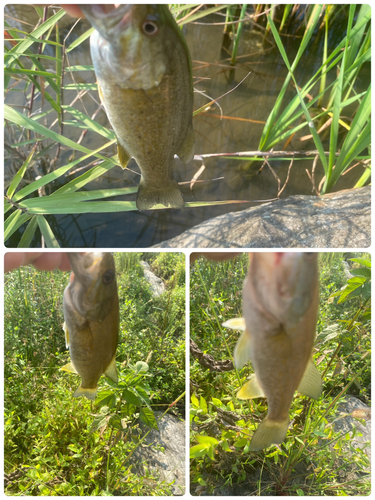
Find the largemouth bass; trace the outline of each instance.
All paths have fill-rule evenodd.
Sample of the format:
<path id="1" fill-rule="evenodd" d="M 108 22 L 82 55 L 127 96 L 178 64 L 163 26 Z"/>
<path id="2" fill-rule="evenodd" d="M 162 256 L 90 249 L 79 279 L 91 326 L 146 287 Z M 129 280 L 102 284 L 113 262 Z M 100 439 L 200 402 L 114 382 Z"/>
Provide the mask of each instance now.
<path id="1" fill-rule="evenodd" d="M 118 342 L 119 326 L 119 307 L 114 260 L 112 255 L 107 252 L 95 252 L 82 255 L 78 253 L 67 253 L 73 270 L 69 283 L 64 292 L 63 304 L 65 321 L 64 325 L 66 344 L 70 351 L 71 362 L 61 369 L 77 373 L 81 376 L 81 386 L 74 392 L 73 397 L 85 396 L 93 401 L 96 397 L 98 380 L 103 373 L 117 383 L 118 379 L 116 367 L 116 351 Z"/>
<path id="2" fill-rule="evenodd" d="M 322 388 L 321 376 L 312 361 L 312 352 L 315 335 L 319 301 L 317 253 L 279 253 L 255 253 L 251 254 L 249 271 L 244 283 L 243 292 L 243 319 L 228 320 L 223 326 L 244 330 L 235 348 L 234 357 L 236 366 L 240 368 L 250 359 L 255 373 L 236 395 L 240 399 L 248 399 L 266 397 L 268 402 L 268 413 L 254 434 L 250 444 L 250 450 L 257 451 L 282 442 L 285 438 L 289 423 L 289 411 L 295 391 L 315 399 L 319 398 Z"/>
<path id="3" fill-rule="evenodd" d="M 99 94 L 106 110 L 108 118 L 117 136 L 118 155 L 122 168 L 126 168 L 130 159 L 135 158 L 141 171 L 141 178 L 136 203 L 139 210 L 149 209 L 158 204 L 175 208 L 184 208 L 184 200 L 172 173 L 174 153 L 186 165 L 194 157 L 194 134 L 192 126 L 193 94 L 190 57 L 186 43 L 167 5 L 137 5 L 125 4 L 111 10 L 111 5 L 79 5 L 96 30 L 91 36 L 90 42 L 92 59 L 98 83 Z"/>

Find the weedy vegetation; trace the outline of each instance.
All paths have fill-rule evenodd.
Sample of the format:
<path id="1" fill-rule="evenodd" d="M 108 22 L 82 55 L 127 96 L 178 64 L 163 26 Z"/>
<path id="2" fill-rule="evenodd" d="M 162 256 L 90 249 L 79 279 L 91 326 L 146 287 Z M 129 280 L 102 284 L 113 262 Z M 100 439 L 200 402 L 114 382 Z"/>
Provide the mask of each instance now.
<path id="1" fill-rule="evenodd" d="M 140 432 L 140 423 L 144 428 L 157 429 L 161 414 L 169 412 L 181 419 L 185 417 L 184 395 L 185 387 L 185 256 L 181 254 L 115 253 L 120 308 L 120 338 L 117 353 L 118 385 L 104 377 L 100 378 L 98 395 L 93 403 L 84 398 L 74 399 L 72 395 L 79 383 L 79 377 L 59 370 L 69 359 L 62 328 L 63 320 L 62 301 L 69 274 L 58 271 L 40 272 L 28 265 L 5 275 L 4 362 L 5 369 L 4 432 L 5 494 L 11 495 L 71 496 L 92 495 L 171 495 L 172 481 L 162 480 L 146 466 L 144 476 L 134 473 L 131 455 L 144 442 L 145 432 Z M 148 260 L 152 269 L 162 269 L 166 292 L 158 298 L 153 296 L 143 274 L 140 260 Z"/>
<path id="2" fill-rule="evenodd" d="M 5 104 L 4 111 L 7 137 L 5 147 L 8 170 L 4 209 L 6 242 L 22 227 L 22 233 L 16 243 L 20 248 L 44 244 L 49 247 L 59 247 L 59 239 L 48 220 L 48 215 L 119 212 L 136 210 L 135 202 L 125 199 L 137 191 L 138 187 L 124 187 L 116 189 L 90 189 L 90 184 L 120 164 L 117 155 L 113 153 L 116 140 L 114 132 L 96 117 L 100 109 L 95 78 L 89 83 L 79 81 L 79 71 L 93 71 L 92 65 L 69 64 L 74 52 L 92 34 L 92 29 L 80 33 L 78 20 L 64 37 L 58 24 L 66 14 L 62 9 L 34 7 L 40 19 L 31 31 L 16 29 L 9 18 L 5 22 L 5 94 L 7 98 L 24 93 L 26 105 Z M 179 25 L 200 21 L 214 13 L 219 13 L 225 35 L 229 41 L 227 68 L 239 67 L 243 29 L 245 25 L 263 34 L 263 42 L 276 46 L 288 72 L 265 123 L 257 151 L 250 143 L 244 152 L 226 153 L 227 160 L 246 161 L 242 175 L 250 174 L 250 165 L 271 166 L 275 160 L 289 163 L 289 171 L 296 162 L 311 157 L 311 168 L 308 173 L 314 193 L 323 194 L 332 191 L 341 177 L 356 166 L 359 173 L 353 187 L 363 187 L 370 179 L 370 84 L 362 91 L 357 90 L 362 68 L 371 61 L 370 25 L 371 11 L 369 5 L 293 5 L 273 6 L 246 5 L 208 6 L 172 5 L 171 9 Z M 322 53 L 317 55 L 321 62 L 314 74 L 299 76 L 301 60 L 320 36 L 324 40 Z M 293 151 L 288 148 L 292 139 L 299 134 L 312 140 L 314 150 Z M 91 116 L 79 104 L 86 93 L 97 103 L 97 109 Z M 238 203 L 242 200 L 216 200 L 208 202 L 188 202 L 185 207 Z M 295 36 L 298 51 L 291 57 L 285 49 L 285 36 Z M 345 17 L 346 31 L 335 32 L 335 22 Z M 211 101 L 197 109 L 194 114 L 207 112 L 215 102 Z M 207 156 L 196 150 L 198 160 L 216 156 L 221 152 L 218 144 L 218 151 Z M 97 147 L 93 150 L 84 145 L 87 135 Z M 285 95 L 292 85 L 294 97 L 286 102 Z M 325 173 L 316 186 L 318 165 Z M 277 197 L 281 195 L 289 178 L 289 172 L 283 187 L 279 184 Z"/>
<path id="3" fill-rule="evenodd" d="M 246 401 L 237 400 L 236 394 L 253 371 L 250 362 L 241 370 L 218 371 L 205 369 L 191 355 L 191 394 L 190 415 L 191 437 L 191 494 L 196 495 L 318 495 L 366 495 L 370 493 L 370 463 L 366 450 L 370 443 L 360 447 L 354 438 L 360 434 L 357 426 L 369 418 L 370 410 L 354 410 L 350 415 L 354 420 L 350 431 L 339 429 L 335 424 L 347 415 L 337 408 L 347 394 L 353 395 L 370 406 L 371 358 L 371 258 L 369 254 L 357 253 L 322 253 L 319 258 L 320 276 L 320 308 L 313 357 L 323 380 L 323 393 L 317 402 L 296 393 L 290 411 L 291 422 L 285 441 L 260 452 L 249 452 L 250 438 L 267 413 L 267 400 L 262 398 Z M 190 288 L 190 325 L 191 337 L 202 352 L 212 355 L 216 363 L 224 360 L 233 361 L 232 355 L 240 333 L 222 327 L 222 323 L 231 318 L 242 316 L 242 285 L 248 268 L 248 255 L 243 254 L 230 261 L 215 263 L 199 259 L 191 269 Z"/>

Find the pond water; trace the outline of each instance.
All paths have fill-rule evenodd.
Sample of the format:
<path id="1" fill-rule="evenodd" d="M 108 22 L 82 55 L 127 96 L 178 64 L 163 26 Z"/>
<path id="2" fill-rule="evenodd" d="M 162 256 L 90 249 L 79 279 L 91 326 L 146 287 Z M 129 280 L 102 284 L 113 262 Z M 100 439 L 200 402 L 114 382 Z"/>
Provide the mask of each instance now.
<path id="1" fill-rule="evenodd" d="M 220 107 L 214 106 L 204 114 L 197 115 L 193 120 L 195 135 L 195 154 L 200 155 L 257 150 L 264 124 L 274 104 L 287 72 L 281 57 L 270 36 L 264 38 L 264 24 L 252 25 L 245 23 L 239 46 L 238 61 L 234 69 L 230 67 L 228 54 L 224 48 L 229 38 L 223 35 L 223 25 L 213 24 L 224 21 L 223 15 L 215 14 L 183 28 L 192 59 L 195 93 L 194 110 L 210 101 L 200 91 L 213 98 L 219 97 L 235 87 L 249 74 L 242 84 L 219 101 Z M 212 217 L 257 205 L 262 201 L 277 198 L 278 189 L 277 174 L 283 186 L 288 174 L 289 162 L 272 160 L 273 173 L 266 164 L 259 172 L 262 163 L 241 161 L 214 157 L 205 159 L 205 169 L 191 189 L 190 181 L 203 164 L 198 158 L 186 167 L 176 158 L 174 176 L 181 185 L 184 201 L 246 200 L 246 203 L 232 203 L 224 205 L 176 209 L 97 214 L 45 216 L 62 247 L 105 247 L 109 248 L 148 247 L 175 236 L 197 224 Z M 138 186 L 139 170 L 133 159 L 128 170 L 123 171 L 119 166 L 87 185 L 88 190 Z M 298 83 L 303 86 L 320 66 L 323 48 L 323 30 L 316 31 L 296 73 Z M 305 169 L 312 170 L 312 159 L 294 162 L 287 184 L 280 197 L 286 197 L 295 194 L 313 194 L 312 185 Z M 98 111 L 95 119 L 105 126 L 109 126 L 105 113 L 101 108 L 96 91 L 90 91 L 74 103 L 75 107 L 91 116 Z M 37 19 L 31 6 L 11 5 L 6 7 L 6 21 L 12 26 L 18 26 L 14 18 L 26 21 L 33 25 Z M 303 31 L 296 28 L 301 19 L 285 30 L 283 39 L 290 62 L 297 51 Z M 91 65 L 88 39 L 82 44 L 68 53 L 68 65 Z M 290 151 L 315 150 L 313 142 L 299 139 L 309 133 L 304 129 L 284 148 Z M 334 48 L 344 35 L 346 21 L 343 17 L 336 20 L 330 36 L 330 49 Z M 335 187 L 335 191 L 351 187 L 362 174 L 362 169 L 354 169 L 344 176 Z M 95 133 L 87 133 L 81 144 L 93 150 L 108 141 Z M 89 28 L 87 21 L 78 21 L 67 39 L 67 45 Z M 10 92 L 6 98 L 6 103 L 15 106 L 25 105 L 24 92 Z M 357 81 L 357 91 L 365 90 L 370 78 L 370 66 L 363 68 Z M 93 71 L 74 72 L 75 83 L 96 81 Z M 54 190 L 87 170 L 83 162 L 60 183 L 52 185 Z M 65 124 L 62 134 L 76 142 L 83 131 Z M 68 34 L 75 21 L 67 16 L 60 21 L 62 38 Z M 72 151 L 62 148 L 55 168 L 68 164 Z M 64 104 L 70 104 L 77 96 L 77 90 L 65 90 L 63 97 Z M 318 162 L 315 173 L 315 182 L 317 187 L 324 172 Z M 16 246 L 22 229 L 7 242 L 7 246 Z M 285 103 L 296 94 L 291 84 L 285 97 Z M 105 155 L 112 156 L 117 151 L 114 146 L 105 150 Z M 52 112 L 42 123 L 46 126 L 52 125 Z M 65 73 L 64 85 L 72 83 L 71 74 Z M 34 103 L 34 110 L 42 106 L 40 95 Z M 32 246 L 40 246 L 40 237 L 34 239 Z M 112 200 L 135 200 L 129 197 L 110 198 Z M 51 150 L 45 155 L 54 158 L 55 151 Z M 284 150 L 282 143 L 274 149 Z M 328 142 L 326 137 L 324 143 L 326 150 Z M 44 102 L 43 111 L 49 108 Z M 233 48 L 230 41 L 229 52 Z"/>

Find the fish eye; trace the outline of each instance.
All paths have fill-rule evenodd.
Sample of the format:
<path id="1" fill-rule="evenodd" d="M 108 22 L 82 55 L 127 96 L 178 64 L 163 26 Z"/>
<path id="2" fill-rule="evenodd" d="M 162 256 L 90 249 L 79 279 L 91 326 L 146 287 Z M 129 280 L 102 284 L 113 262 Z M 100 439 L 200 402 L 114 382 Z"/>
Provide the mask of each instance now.
<path id="1" fill-rule="evenodd" d="M 150 35 L 155 35 L 158 31 L 159 30 L 158 25 L 154 22 L 149 20 L 145 22 L 144 22 L 142 26 L 142 28 L 145 34 Z"/>
<path id="2" fill-rule="evenodd" d="M 108 270 L 106 271 L 105 271 L 102 277 L 102 282 L 107 285 L 113 282 L 114 278 L 114 271 L 112 270 Z"/>

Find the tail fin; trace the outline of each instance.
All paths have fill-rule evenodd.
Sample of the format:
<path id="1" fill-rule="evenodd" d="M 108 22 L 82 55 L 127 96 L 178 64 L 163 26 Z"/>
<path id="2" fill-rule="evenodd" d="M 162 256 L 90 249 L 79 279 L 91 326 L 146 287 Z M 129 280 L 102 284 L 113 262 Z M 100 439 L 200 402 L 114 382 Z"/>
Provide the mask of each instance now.
<path id="1" fill-rule="evenodd" d="M 78 398 L 76 397 L 84 396 L 89 399 L 91 400 L 95 400 L 97 392 L 97 387 L 95 388 L 84 388 L 81 386 L 77 388 L 73 395 L 73 397 Z"/>
<path id="2" fill-rule="evenodd" d="M 147 185 L 141 176 L 136 202 L 137 208 L 140 210 L 146 210 L 151 208 L 158 204 L 173 208 L 184 208 L 185 204 L 181 193 L 177 183 L 175 180 L 167 180 L 162 188 L 151 186 L 153 185 Z"/>
<path id="3" fill-rule="evenodd" d="M 273 444 L 280 444 L 284 441 L 288 429 L 289 421 L 287 418 L 284 422 L 279 422 L 270 420 L 266 417 L 261 423 L 256 431 L 253 436 L 250 445 L 250 451 L 258 451 L 267 448 Z"/>

